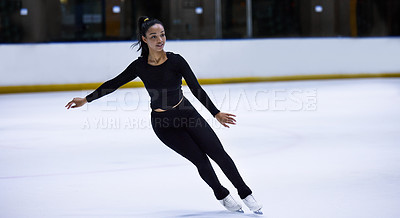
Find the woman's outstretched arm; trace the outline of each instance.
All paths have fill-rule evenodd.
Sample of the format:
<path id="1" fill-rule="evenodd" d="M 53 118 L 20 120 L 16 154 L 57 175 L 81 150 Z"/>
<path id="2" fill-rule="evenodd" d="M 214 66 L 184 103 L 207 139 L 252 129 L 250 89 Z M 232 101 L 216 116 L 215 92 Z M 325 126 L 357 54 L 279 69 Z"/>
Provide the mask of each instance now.
<path id="1" fill-rule="evenodd" d="M 196 77 L 190 67 L 186 61 L 183 57 L 179 56 L 181 59 L 179 64 L 180 64 L 182 76 L 183 76 L 189 88 L 193 94 L 210 112 L 223 126 L 229 128 L 228 124 L 236 125 L 236 120 L 234 119 L 235 115 L 227 113 L 220 112 L 215 106 L 207 94 L 200 85 Z"/>
<path id="2" fill-rule="evenodd" d="M 117 89 L 123 85 L 136 78 L 137 76 L 135 73 L 135 65 L 136 61 L 135 61 L 127 67 L 124 71 L 114 78 L 105 82 L 94 91 L 90 94 L 88 95 L 84 98 L 77 97 L 72 100 L 66 105 L 67 109 L 80 107 L 87 103 L 102 97 L 108 94 L 113 92 Z"/>

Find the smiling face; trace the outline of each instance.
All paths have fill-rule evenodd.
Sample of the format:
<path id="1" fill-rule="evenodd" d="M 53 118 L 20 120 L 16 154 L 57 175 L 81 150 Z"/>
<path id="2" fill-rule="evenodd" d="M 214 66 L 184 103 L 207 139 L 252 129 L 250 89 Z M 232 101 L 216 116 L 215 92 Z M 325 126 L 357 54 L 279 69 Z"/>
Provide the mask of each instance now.
<path id="1" fill-rule="evenodd" d="M 143 41 L 147 44 L 150 51 L 157 52 L 163 51 L 164 45 L 165 45 L 166 37 L 164 27 L 160 24 L 154 24 L 154 25 L 150 27 L 146 33 L 146 37 L 142 36 Z"/>

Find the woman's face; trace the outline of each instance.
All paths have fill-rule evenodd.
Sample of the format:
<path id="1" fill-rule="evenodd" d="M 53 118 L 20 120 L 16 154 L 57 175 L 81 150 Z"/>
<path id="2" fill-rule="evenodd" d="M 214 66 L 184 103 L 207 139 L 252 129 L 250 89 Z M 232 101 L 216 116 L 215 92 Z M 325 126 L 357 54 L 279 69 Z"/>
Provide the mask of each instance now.
<path id="1" fill-rule="evenodd" d="M 161 24 L 155 24 L 149 28 L 146 33 L 146 37 L 142 36 L 143 41 L 148 44 L 149 50 L 150 50 L 158 52 L 159 51 L 163 51 L 164 45 L 165 45 L 166 37 L 165 33 L 164 28 Z"/>

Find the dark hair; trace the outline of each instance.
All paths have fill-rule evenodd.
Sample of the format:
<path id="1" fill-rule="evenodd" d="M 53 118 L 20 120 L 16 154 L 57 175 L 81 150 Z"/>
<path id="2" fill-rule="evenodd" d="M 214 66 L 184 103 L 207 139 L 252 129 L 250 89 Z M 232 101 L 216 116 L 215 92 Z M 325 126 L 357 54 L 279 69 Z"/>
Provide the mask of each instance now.
<path id="1" fill-rule="evenodd" d="M 138 42 L 134 43 L 131 47 L 139 46 L 138 50 L 137 51 L 141 50 L 141 56 L 147 58 L 149 54 L 149 49 L 147 44 L 142 40 L 142 36 L 146 37 L 146 32 L 147 32 L 149 28 L 155 24 L 159 24 L 163 26 L 162 22 L 154 18 L 150 18 L 146 16 L 142 16 L 140 17 L 139 17 L 137 25 L 138 25 L 138 31 L 137 38 Z"/>

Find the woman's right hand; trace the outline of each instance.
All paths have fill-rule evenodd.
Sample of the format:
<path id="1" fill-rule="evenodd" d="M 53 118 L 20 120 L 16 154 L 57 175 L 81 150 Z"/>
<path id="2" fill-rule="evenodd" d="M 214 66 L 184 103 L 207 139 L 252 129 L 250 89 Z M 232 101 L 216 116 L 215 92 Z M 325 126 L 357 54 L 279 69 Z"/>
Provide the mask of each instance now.
<path id="1" fill-rule="evenodd" d="M 87 102 L 86 98 L 82 98 L 76 97 L 78 98 L 72 98 L 74 99 L 69 102 L 68 103 L 65 107 L 67 107 L 67 109 L 70 109 L 71 107 L 74 108 L 80 107 L 87 103 Z"/>

